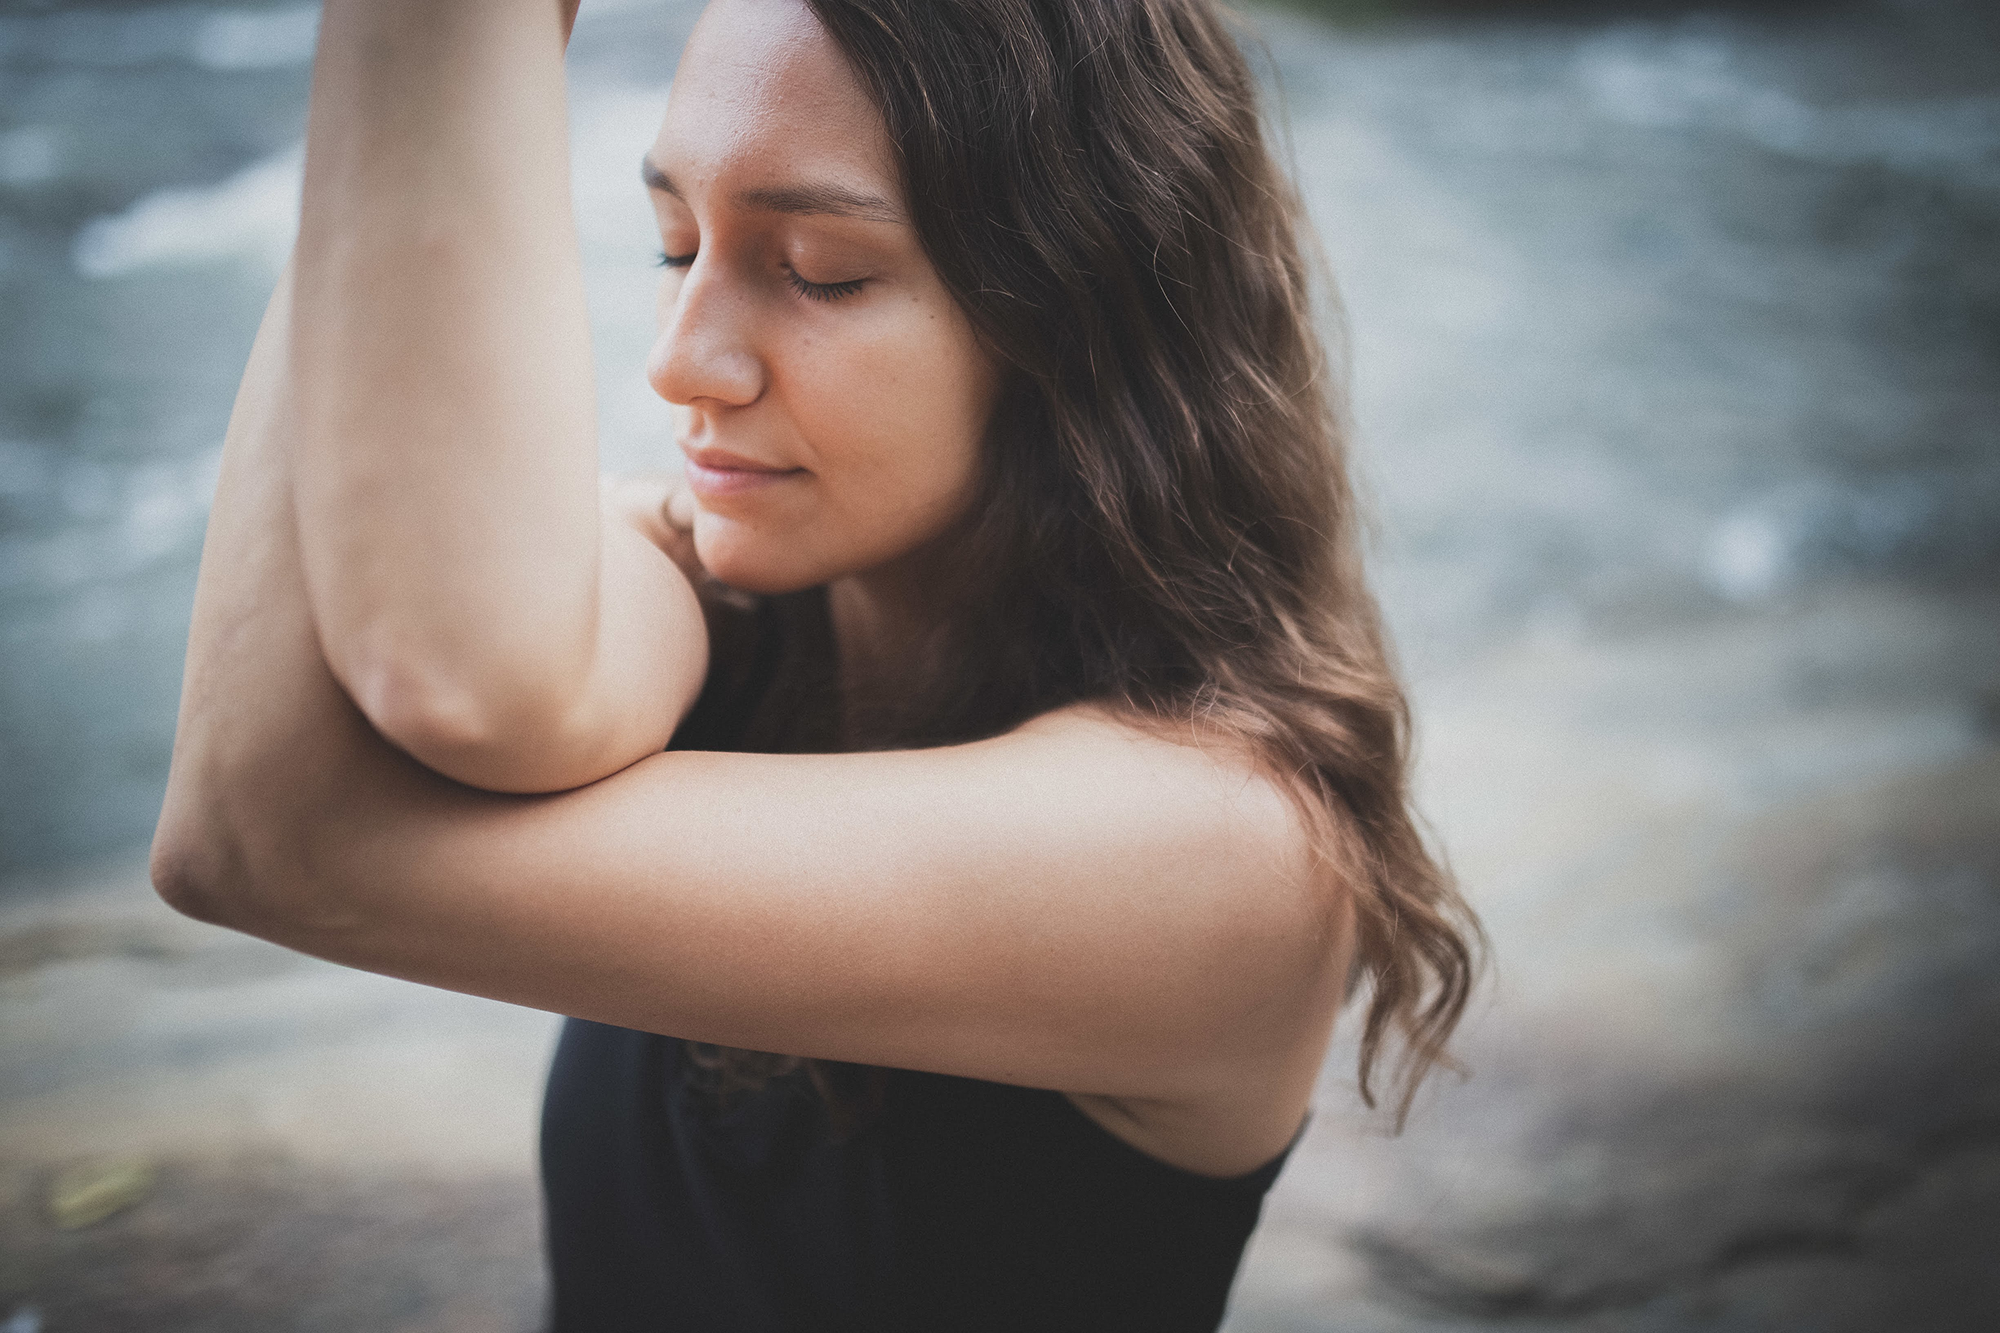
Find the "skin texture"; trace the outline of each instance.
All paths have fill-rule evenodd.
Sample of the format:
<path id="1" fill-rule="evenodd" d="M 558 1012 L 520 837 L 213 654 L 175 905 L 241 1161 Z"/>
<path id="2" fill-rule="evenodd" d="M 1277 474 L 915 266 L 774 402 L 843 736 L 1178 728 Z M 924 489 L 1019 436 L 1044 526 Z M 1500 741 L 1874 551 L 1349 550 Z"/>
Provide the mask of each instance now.
<path id="1" fill-rule="evenodd" d="M 755 592 L 789 591 L 847 577 L 882 585 L 925 558 L 968 501 L 999 376 L 903 216 L 897 172 L 879 116 L 830 41 L 801 6 L 720 7 L 699 24 L 677 76 L 665 121 L 646 161 L 667 267 L 660 291 L 660 333 L 646 369 L 658 394 L 686 408 L 681 446 L 694 462 L 695 542 L 704 565 L 726 583 Z M 701 459 L 722 453 L 789 472 L 744 492 L 705 483 Z"/>
<path id="2" fill-rule="evenodd" d="M 1054 1087 L 1127 1142 L 1187 1169 L 1228 1176 L 1268 1161 L 1298 1128 L 1346 977 L 1347 902 L 1311 861 L 1294 808 L 1245 756 L 1198 731 L 1162 738 L 1097 707 L 1064 708 L 986 742 L 916 751 L 790 756 L 658 752 L 706 672 L 707 642 L 688 574 L 699 566 L 760 591 L 828 583 L 845 672 L 887 659 L 941 585 L 994 389 L 994 372 L 909 234 L 879 119 L 830 45 L 795 0 L 722 0 L 701 23 L 652 160 L 674 187 L 653 192 L 669 267 L 649 376 L 688 412 L 687 444 L 786 472 L 676 500 L 643 485 L 597 490 L 574 258 L 562 185 L 561 14 L 549 0 L 329 0 L 315 80 L 304 227 L 254 348 L 230 427 L 197 597 L 175 760 L 154 854 L 155 884 L 178 909 L 336 961 L 453 989 L 701 1041 Z M 832 186 L 889 204 L 871 219 L 784 210 Z M 833 301 L 802 294 L 792 280 L 861 284 Z"/>
<path id="3" fill-rule="evenodd" d="M 329 667 L 383 734 L 442 773 L 485 788 L 522 791 L 578 786 L 662 748 L 705 674 L 702 617 L 685 580 L 629 529 L 600 522 L 590 345 L 568 189 L 562 72 L 563 15 L 543 0 L 505 0 L 498 4 L 335 5 L 327 11 L 310 109 L 304 207 L 293 272 L 302 317 L 287 333 L 285 391 L 293 454 L 295 519 L 309 602 Z"/>

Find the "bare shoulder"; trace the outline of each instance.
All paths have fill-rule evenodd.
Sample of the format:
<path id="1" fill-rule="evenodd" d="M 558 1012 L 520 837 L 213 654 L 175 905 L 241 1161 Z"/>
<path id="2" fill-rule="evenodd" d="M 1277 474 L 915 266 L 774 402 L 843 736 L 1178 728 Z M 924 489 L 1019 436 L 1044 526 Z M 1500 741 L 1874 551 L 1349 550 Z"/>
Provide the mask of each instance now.
<path id="1" fill-rule="evenodd" d="M 1070 1089 L 1070 1101 L 1108 1132 L 1162 1161 L 1202 1174 L 1227 1177 L 1264 1165 L 1290 1141 L 1304 1115 L 1346 983 L 1352 922 L 1345 887 L 1314 852 L 1313 827 L 1276 775 L 1239 739 L 1200 725 L 1169 729 L 1095 705 L 1046 714 L 1011 733 L 1021 741 L 1048 747 L 1044 760 L 1123 814 L 1148 845 L 1127 854 L 1186 896 L 1205 934 L 1180 956 L 1195 978 L 1193 1002 L 1177 1014 L 1188 1032 L 1200 1031 L 1203 1015 L 1230 1016 L 1207 1046 L 1227 1054 L 1206 1064 L 1207 1073 L 1168 1096 L 1128 1097 Z"/>
<path id="2" fill-rule="evenodd" d="M 1331 983 L 1344 982 L 1350 920 L 1349 888 L 1316 840 L 1327 828 L 1308 819 L 1295 796 L 1248 744 L 1214 726 L 1157 724 L 1102 705 L 1084 703 L 1039 716 L 990 744 L 1012 809 L 1005 819 L 1018 846 L 1040 844 L 1068 860 L 1062 875 L 1075 894 L 1122 919 L 1128 931 L 1147 931 L 1189 974 L 1193 1012 L 1235 1016 L 1227 1044 L 1250 1066 L 1286 1048 L 1301 1031 L 1319 1028 L 1318 1011 Z"/>

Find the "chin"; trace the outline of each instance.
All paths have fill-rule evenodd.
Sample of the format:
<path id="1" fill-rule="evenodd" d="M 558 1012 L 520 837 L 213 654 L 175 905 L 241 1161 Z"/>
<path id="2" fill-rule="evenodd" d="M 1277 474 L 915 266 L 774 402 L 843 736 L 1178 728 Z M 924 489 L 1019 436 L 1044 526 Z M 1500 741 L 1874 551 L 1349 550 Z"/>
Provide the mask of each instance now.
<path id="1" fill-rule="evenodd" d="M 697 516 L 694 532 L 697 557 L 709 575 L 730 588 L 746 593 L 766 596 L 794 592 L 828 582 L 843 570 L 823 568 L 819 562 L 802 558 L 796 544 L 704 513 Z"/>

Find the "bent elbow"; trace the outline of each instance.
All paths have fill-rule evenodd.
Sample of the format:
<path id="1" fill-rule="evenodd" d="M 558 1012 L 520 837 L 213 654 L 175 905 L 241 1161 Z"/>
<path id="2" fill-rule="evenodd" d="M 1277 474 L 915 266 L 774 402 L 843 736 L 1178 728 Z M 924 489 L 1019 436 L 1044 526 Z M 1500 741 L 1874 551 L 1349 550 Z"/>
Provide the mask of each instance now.
<path id="1" fill-rule="evenodd" d="M 352 923 L 351 903 L 336 891 L 341 882 L 313 872 L 315 859 L 301 842 L 302 833 L 281 810 L 283 803 L 262 804 L 237 792 L 182 792 L 170 777 L 168 798 L 150 848 L 149 871 L 154 891 L 164 903 L 186 917 L 292 947 Z"/>
<path id="2" fill-rule="evenodd" d="M 440 766 L 435 757 L 476 754 L 493 747 L 504 729 L 498 726 L 490 700 L 448 673 L 420 668 L 401 658 L 380 658 L 358 665 L 345 683 L 356 705 L 382 737 L 435 768 Z"/>
<path id="3" fill-rule="evenodd" d="M 240 877 L 231 872 L 237 859 L 212 822 L 178 813 L 170 805 L 157 828 L 149 856 L 150 877 L 156 893 L 171 908 L 183 915 L 210 925 L 231 926 L 232 887 Z"/>
<path id="4" fill-rule="evenodd" d="M 357 666 L 347 684 L 353 701 L 380 736 L 432 770 L 466 785 L 504 793 L 550 792 L 579 785 L 603 774 L 577 762 L 580 746 L 566 698 L 559 688 L 537 686 L 526 681 L 490 682 L 467 678 L 462 672 L 421 667 L 405 657 L 380 657 Z"/>

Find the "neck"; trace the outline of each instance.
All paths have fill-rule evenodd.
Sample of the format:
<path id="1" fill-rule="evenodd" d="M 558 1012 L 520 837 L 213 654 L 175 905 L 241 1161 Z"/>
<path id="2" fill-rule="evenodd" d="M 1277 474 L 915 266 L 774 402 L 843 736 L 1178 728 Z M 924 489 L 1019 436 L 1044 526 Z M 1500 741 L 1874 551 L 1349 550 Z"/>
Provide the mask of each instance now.
<path id="1" fill-rule="evenodd" d="M 943 626 L 954 600 L 956 580 L 939 572 L 951 568 L 939 551 L 928 547 L 889 564 L 829 582 L 827 604 L 837 648 L 843 699 L 850 710 L 915 694 L 923 672 L 935 665 L 936 634 Z"/>
<path id="2" fill-rule="evenodd" d="M 878 697 L 896 689 L 908 670 L 912 656 L 934 620 L 920 591 L 870 575 L 851 575 L 828 584 L 828 608 L 837 647 L 843 695 L 851 705 L 860 696 Z"/>

